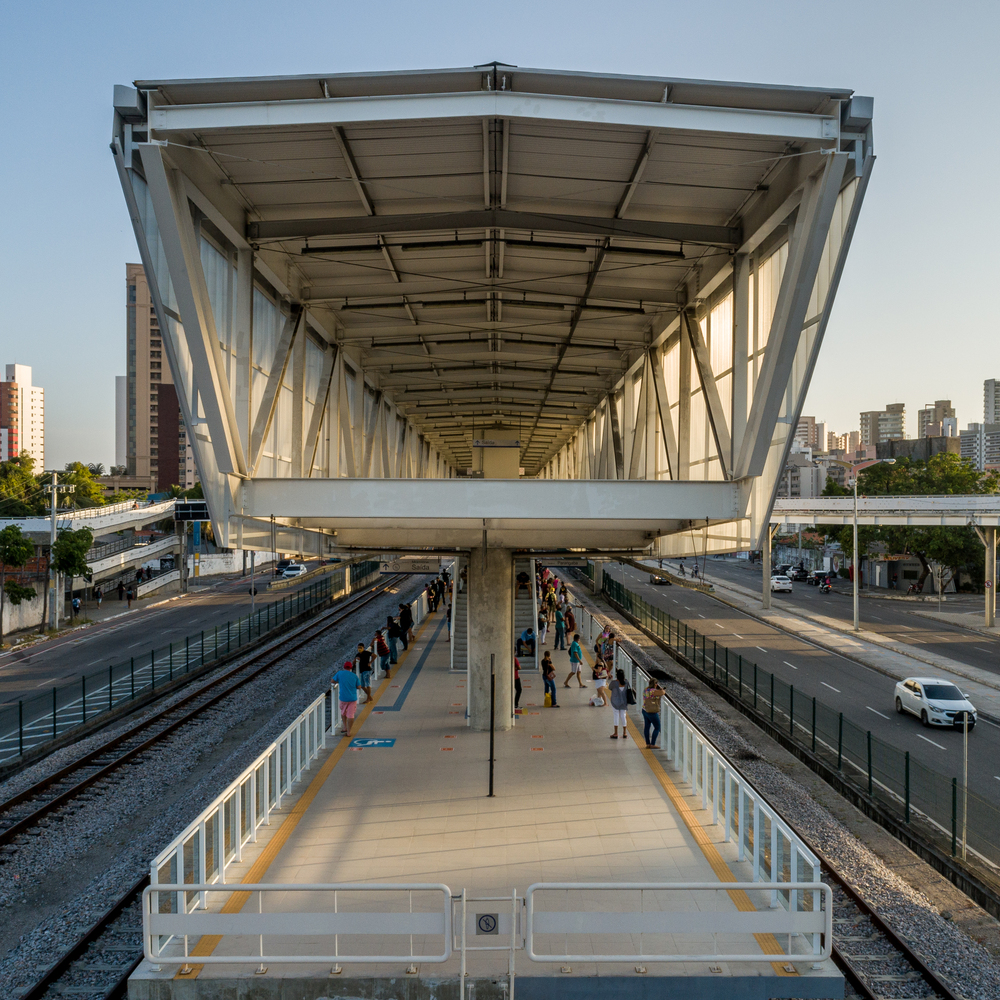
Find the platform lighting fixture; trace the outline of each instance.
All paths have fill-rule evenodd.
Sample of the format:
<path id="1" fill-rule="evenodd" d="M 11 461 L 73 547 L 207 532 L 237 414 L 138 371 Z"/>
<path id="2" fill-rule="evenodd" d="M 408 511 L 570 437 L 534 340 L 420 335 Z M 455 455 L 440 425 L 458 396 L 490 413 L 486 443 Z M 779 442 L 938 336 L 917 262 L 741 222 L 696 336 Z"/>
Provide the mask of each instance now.
<path id="1" fill-rule="evenodd" d="M 852 558 L 853 596 L 853 631 L 860 632 L 859 617 L 859 569 L 858 546 L 858 500 L 857 483 L 858 473 L 864 469 L 879 464 L 893 465 L 897 460 L 891 459 L 875 459 L 855 464 L 841 460 L 831 459 L 827 460 L 828 464 L 837 464 L 850 470 L 853 475 L 853 554 Z"/>

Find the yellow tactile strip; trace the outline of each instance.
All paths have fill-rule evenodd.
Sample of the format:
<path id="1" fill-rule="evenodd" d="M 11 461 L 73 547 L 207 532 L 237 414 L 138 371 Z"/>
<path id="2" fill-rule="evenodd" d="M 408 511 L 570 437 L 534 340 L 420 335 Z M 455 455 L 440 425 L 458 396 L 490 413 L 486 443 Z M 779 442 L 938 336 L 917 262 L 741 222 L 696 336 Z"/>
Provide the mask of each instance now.
<path id="1" fill-rule="evenodd" d="M 653 752 L 640 745 L 639 741 L 644 738 L 634 720 L 628 716 L 628 725 L 634 745 L 640 749 L 652 773 L 666 793 L 717 877 L 724 882 L 740 881 L 721 855 L 687 801 L 668 775 Z M 783 950 L 773 934 L 754 934 L 755 939 L 764 954 L 782 954 Z M 736 890 L 727 892 L 739 911 L 748 912 L 756 911 L 756 907 L 745 891 Z M 783 963 L 772 963 L 772 967 L 779 976 L 791 976 L 799 973 L 786 971 Z M 585 650 L 585 658 L 592 667 L 594 661 Z"/>
<path id="2" fill-rule="evenodd" d="M 396 677 L 408 655 L 422 635 L 432 617 L 428 615 L 417 631 L 415 640 L 399 658 L 391 678 L 385 678 L 373 694 L 373 699 L 366 703 L 358 717 L 351 736 L 344 736 L 324 763 L 240 882 L 245 883 L 258 883 L 263 881 L 268 870 L 294 831 L 354 738 L 358 736 L 364 723 L 389 687 L 390 680 Z M 190 953 L 192 958 L 210 956 L 222 939 L 222 935 L 203 935 Z M 250 898 L 251 893 L 235 891 L 221 908 L 220 913 L 239 913 Z M 177 971 L 174 979 L 195 979 L 205 967 L 200 964 L 191 964 L 188 971 Z"/>

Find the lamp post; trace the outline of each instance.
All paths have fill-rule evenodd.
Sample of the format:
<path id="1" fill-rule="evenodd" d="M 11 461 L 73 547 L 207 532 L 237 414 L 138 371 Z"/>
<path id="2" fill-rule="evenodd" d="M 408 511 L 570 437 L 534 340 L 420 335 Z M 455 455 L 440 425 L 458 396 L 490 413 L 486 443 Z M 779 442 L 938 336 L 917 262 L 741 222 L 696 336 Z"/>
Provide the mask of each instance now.
<path id="1" fill-rule="evenodd" d="M 859 568 L 858 545 L 858 507 L 857 474 L 864 469 L 879 464 L 895 464 L 896 459 L 875 459 L 855 464 L 840 460 L 830 459 L 828 463 L 842 466 L 850 470 L 853 475 L 853 543 L 852 568 L 853 586 L 853 631 L 860 632 L 859 615 Z"/>

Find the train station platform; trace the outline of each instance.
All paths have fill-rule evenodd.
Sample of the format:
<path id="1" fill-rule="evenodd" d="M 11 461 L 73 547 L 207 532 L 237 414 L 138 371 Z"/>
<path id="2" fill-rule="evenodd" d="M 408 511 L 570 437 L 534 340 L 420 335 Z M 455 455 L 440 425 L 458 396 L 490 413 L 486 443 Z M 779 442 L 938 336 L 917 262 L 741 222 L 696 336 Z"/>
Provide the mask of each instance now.
<path id="1" fill-rule="evenodd" d="M 773 997 L 842 998 L 843 978 L 826 955 L 830 898 L 818 889 L 808 853 L 732 765 L 668 704 L 660 750 L 644 750 L 638 707 L 630 709 L 629 739 L 611 739 L 611 709 L 589 705 L 595 686 L 564 688 L 568 653 L 555 650 L 559 708 L 545 707 L 541 675 L 523 670 L 521 709 L 513 729 L 495 735 L 494 797 L 488 797 L 490 734 L 466 727 L 467 674 L 449 669 L 448 625 L 440 612 L 419 624 L 417 640 L 359 710 L 352 739 L 314 729 L 325 709 L 321 698 L 253 765 L 153 863 L 155 882 L 187 886 L 184 892 L 156 889 L 148 896 L 145 915 L 147 957 L 129 982 L 132 1000 L 240 997 L 269 998 L 553 998 L 670 997 L 762 1000 Z M 268 808 L 290 759 L 302 777 Z M 775 892 L 770 877 L 789 886 Z"/>

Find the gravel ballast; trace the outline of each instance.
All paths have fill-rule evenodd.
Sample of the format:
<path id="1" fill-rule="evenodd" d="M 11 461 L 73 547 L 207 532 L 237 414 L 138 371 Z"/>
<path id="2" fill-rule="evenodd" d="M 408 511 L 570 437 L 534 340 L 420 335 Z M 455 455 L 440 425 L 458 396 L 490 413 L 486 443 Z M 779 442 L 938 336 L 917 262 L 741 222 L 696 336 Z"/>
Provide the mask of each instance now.
<path id="1" fill-rule="evenodd" d="M 16 997 L 148 869 L 149 860 L 269 745 L 326 686 L 335 665 L 352 656 L 359 638 L 367 642 L 400 602 L 417 596 L 423 581 L 410 578 L 355 614 L 349 621 L 285 657 L 283 662 L 251 681 L 87 793 L 85 797 L 49 819 L 38 833 L 24 836 L 5 848 L 0 866 L 0 911 L 6 915 L 0 929 L 0 997 Z M 108 733 L 128 727 L 186 693 L 182 688 L 167 701 L 121 721 L 117 726 L 54 754 L 0 785 L 0 799 L 5 799 L 75 759 L 83 749 L 106 741 Z"/>

